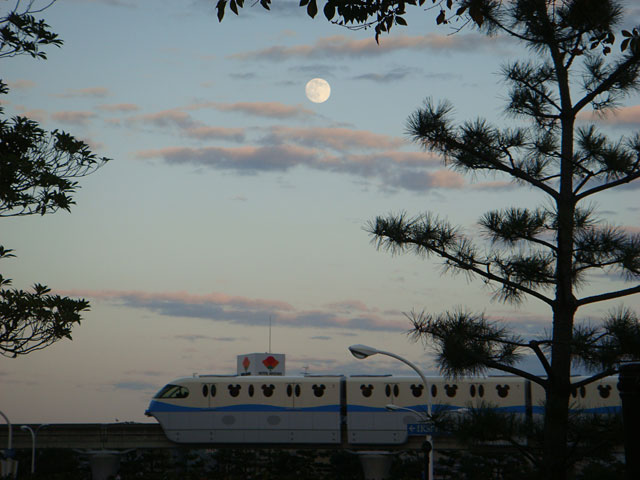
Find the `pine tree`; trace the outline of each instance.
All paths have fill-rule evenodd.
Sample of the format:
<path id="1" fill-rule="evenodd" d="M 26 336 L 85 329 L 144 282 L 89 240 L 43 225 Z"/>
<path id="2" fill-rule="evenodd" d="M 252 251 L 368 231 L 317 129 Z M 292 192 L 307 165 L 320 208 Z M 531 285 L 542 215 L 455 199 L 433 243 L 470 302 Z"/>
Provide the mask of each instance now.
<path id="1" fill-rule="evenodd" d="M 602 115 L 612 110 L 622 98 L 640 88 L 640 43 L 637 30 L 622 32 L 621 54 L 611 55 L 615 29 L 623 16 L 619 2 L 603 0 L 522 0 L 507 3 L 489 0 L 463 3 L 480 5 L 483 19 L 480 28 L 488 34 L 499 33 L 517 38 L 537 53 L 537 60 L 517 62 L 504 66 L 502 73 L 510 88 L 506 113 L 526 121 L 525 127 L 499 128 L 480 118 L 455 127 L 451 120 L 451 104 L 429 100 L 407 120 L 407 129 L 412 138 L 427 150 L 440 153 L 451 168 L 474 174 L 481 172 L 506 174 L 516 182 L 541 192 L 550 205 L 537 208 L 507 208 L 486 213 L 478 222 L 492 244 L 485 251 L 453 226 L 429 213 L 411 218 L 404 214 L 379 217 L 369 226 L 380 248 L 442 257 L 448 269 L 482 278 L 501 302 L 520 303 L 527 297 L 546 303 L 552 314 L 551 336 L 543 340 L 527 341 L 479 315 L 461 311 L 436 315 L 412 313 L 413 336 L 435 343 L 441 368 L 448 375 L 478 374 L 492 368 L 522 376 L 544 387 L 546 394 L 543 463 L 549 478 L 566 478 L 569 456 L 567 441 L 570 393 L 577 388 L 615 372 L 619 362 L 640 356 L 640 326 L 635 312 L 619 308 L 598 326 L 587 327 L 575 325 L 576 313 L 581 307 L 640 293 L 640 236 L 597 220 L 593 208 L 582 206 L 595 195 L 636 180 L 640 177 L 640 135 L 612 140 L 592 125 L 577 126 L 576 117 L 588 107 Z M 580 297 L 581 287 L 587 284 L 592 273 L 619 272 L 633 285 L 625 289 Z M 538 357 L 547 375 L 539 377 L 516 367 L 518 359 L 527 348 Z M 594 373 L 590 378 L 571 383 L 572 364 L 581 363 Z"/>

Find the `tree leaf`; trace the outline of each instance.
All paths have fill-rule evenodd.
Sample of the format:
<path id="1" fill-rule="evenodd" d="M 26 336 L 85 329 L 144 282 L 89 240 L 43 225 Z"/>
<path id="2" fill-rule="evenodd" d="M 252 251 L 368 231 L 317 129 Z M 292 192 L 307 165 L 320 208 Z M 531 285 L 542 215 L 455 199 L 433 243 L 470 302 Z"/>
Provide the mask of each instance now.
<path id="1" fill-rule="evenodd" d="M 314 18 L 318 11 L 316 0 L 310 0 L 308 5 L 307 8 L 307 14 L 312 18 Z"/>
<path id="2" fill-rule="evenodd" d="M 323 10 L 325 16 L 329 21 L 334 17 L 336 8 L 335 6 L 336 5 L 331 2 L 327 2 Z"/>

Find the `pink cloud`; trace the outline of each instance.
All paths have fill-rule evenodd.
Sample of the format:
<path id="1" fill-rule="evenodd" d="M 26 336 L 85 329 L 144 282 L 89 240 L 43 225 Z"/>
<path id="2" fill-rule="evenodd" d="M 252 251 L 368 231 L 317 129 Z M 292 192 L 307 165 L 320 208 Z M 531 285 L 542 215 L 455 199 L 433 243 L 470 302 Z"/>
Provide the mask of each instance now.
<path id="1" fill-rule="evenodd" d="M 247 146 L 234 148 L 216 147 L 205 147 L 200 149 L 185 147 L 172 147 L 142 151 L 137 153 L 138 158 L 163 158 L 167 163 L 176 164 L 189 164 L 205 166 L 212 168 L 250 172 L 263 171 L 284 171 L 300 164 L 312 164 L 316 162 L 320 153 L 316 150 L 293 145 L 261 147 Z"/>
<path id="2" fill-rule="evenodd" d="M 634 106 L 620 108 L 607 112 L 603 115 L 593 111 L 583 112 L 578 116 L 579 119 L 607 125 L 640 125 L 640 105 L 636 105 Z"/>
<path id="3" fill-rule="evenodd" d="M 151 300 L 166 301 L 177 301 L 182 303 L 195 305 L 209 303 L 214 303 L 224 305 L 233 305 L 257 308 L 270 308 L 280 311 L 288 311 L 293 310 L 292 306 L 286 302 L 257 299 L 252 299 L 247 297 L 227 295 L 223 293 L 213 292 L 209 294 L 192 294 L 183 291 L 173 292 L 157 293 L 138 291 L 96 290 L 69 290 L 57 293 L 71 296 L 107 300 L 123 298 L 129 298 L 147 301 Z"/>
<path id="4" fill-rule="evenodd" d="M 46 121 L 47 117 L 47 111 L 40 109 L 29 110 L 25 110 L 20 107 L 19 110 L 21 110 L 20 115 L 21 116 L 25 117 L 30 119 L 41 123 Z"/>
<path id="5" fill-rule="evenodd" d="M 220 111 L 244 113 L 257 116 L 283 119 L 281 118 L 307 117 L 317 115 L 313 111 L 305 108 L 300 105 L 291 106 L 277 102 L 246 102 L 228 103 L 206 102 L 204 103 L 191 105 L 185 109 L 193 109 L 212 108 Z"/>
<path id="6" fill-rule="evenodd" d="M 398 148 L 406 143 L 403 139 L 375 133 L 367 131 L 355 130 L 344 128 L 303 128 L 281 127 L 273 127 L 266 141 L 279 143 L 293 141 L 309 146 L 318 146 L 329 147 L 341 151 L 347 151 L 356 148 L 376 149 L 379 150 L 383 149 Z"/>
<path id="7" fill-rule="evenodd" d="M 102 98 L 107 96 L 109 94 L 109 90 L 105 87 L 92 87 L 80 89 L 70 90 L 64 93 L 55 95 L 55 96 L 63 98 L 86 97 Z"/>
<path id="8" fill-rule="evenodd" d="M 463 177 L 454 172 L 444 170 L 431 173 L 428 170 L 441 163 L 437 156 L 416 152 L 383 152 L 366 155 L 362 154 L 338 156 L 327 153 L 327 147 L 320 144 L 318 148 L 296 145 L 292 141 L 285 144 L 258 146 L 245 146 L 232 148 L 222 147 L 168 147 L 137 152 L 137 157 L 142 159 L 159 158 L 171 165 L 193 165 L 218 170 L 228 170 L 243 173 L 255 174 L 261 172 L 286 171 L 299 166 L 369 179 L 376 179 L 382 187 L 398 188 L 415 191 L 424 191 L 434 188 L 461 188 L 464 184 Z"/>
<path id="9" fill-rule="evenodd" d="M 625 225 L 627 226 L 623 226 L 619 227 L 628 234 L 635 235 L 640 235 L 640 227 L 638 226 L 633 226 Z"/>
<path id="10" fill-rule="evenodd" d="M 171 109 L 149 114 L 140 115 L 132 118 L 131 120 L 133 121 L 152 124 L 158 126 L 164 127 L 172 125 L 176 125 L 182 128 L 186 128 L 194 126 L 196 123 L 189 114 L 181 110 L 175 109 Z"/>
<path id="11" fill-rule="evenodd" d="M 234 296 L 218 293 L 198 295 L 181 292 L 155 293 L 136 291 L 107 291 L 72 290 L 56 292 L 63 295 L 115 302 L 126 308 L 141 309 L 166 317 L 185 318 L 195 318 L 213 321 L 220 321 L 243 325 L 263 325 L 266 318 L 272 317 L 277 324 L 294 328 L 331 328 L 355 330 L 401 331 L 406 328 L 405 320 L 390 320 L 386 317 L 381 318 L 371 313 L 372 309 L 357 301 L 349 300 L 324 309 L 304 310 L 297 309 L 287 302 Z M 345 305 L 349 305 L 354 312 L 345 312 Z M 395 316 L 401 318 L 399 311 Z"/>
<path id="12" fill-rule="evenodd" d="M 379 45 L 371 38 L 357 40 L 343 35 L 337 35 L 320 39 L 313 45 L 302 45 L 293 47 L 277 46 L 231 55 L 230 58 L 241 60 L 249 60 L 262 59 L 278 61 L 293 57 L 316 58 L 333 57 L 353 57 L 372 56 L 384 54 L 399 50 L 427 50 L 438 53 L 443 53 L 455 50 L 472 51 L 489 46 L 494 46 L 498 40 L 474 34 L 453 36 L 447 35 L 428 34 L 423 36 L 394 35 L 381 38 Z"/>
<path id="13" fill-rule="evenodd" d="M 100 105 L 98 108 L 105 111 L 112 112 L 130 112 L 139 110 L 139 107 L 137 105 L 129 103 L 121 103 L 119 104 L 110 104 Z"/>
<path id="14" fill-rule="evenodd" d="M 198 126 L 196 127 L 190 127 L 185 129 L 184 132 L 189 137 L 201 139 L 226 139 L 241 142 L 245 137 L 244 130 L 241 128 L 215 127 L 203 126 Z"/>
<path id="15" fill-rule="evenodd" d="M 460 174 L 456 172 L 449 170 L 439 170 L 431 174 L 431 185 L 435 187 L 454 188 L 462 188 L 465 184 L 464 177 Z"/>
<path id="16" fill-rule="evenodd" d="M 12 89 L 21 90 L 25 90 L 30 89 L 36 86 L 36 83 L 30 80 L 22 79 L 20 79 L 15 81 L 7 82 L 8 86 Z"/>
<path id="17" fill-rule="evenodd" d="M 62 112 L 59 112 L 52 114 L 52 118 L 57 121 L 64 123 L 78 125 L 87 125 L 91 119 L 95 117 L 95 113 L 84 111 L 66 111 Z"/>

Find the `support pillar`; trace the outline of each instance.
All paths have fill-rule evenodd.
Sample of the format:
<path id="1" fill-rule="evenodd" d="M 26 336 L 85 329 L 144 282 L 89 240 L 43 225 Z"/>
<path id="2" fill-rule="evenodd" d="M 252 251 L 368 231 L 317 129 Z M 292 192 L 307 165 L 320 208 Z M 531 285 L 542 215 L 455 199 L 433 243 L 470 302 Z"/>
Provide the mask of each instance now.
<path id="1" fill-rule="evenodd" d="M 390 478 L 390 471 L 394 453 L 385 451 L 360 451 L 362 452 L 357 452 L 362 466 L 365 480 L 385 480 Z"/>
<path id="2" fill-rule="evenodd" d="M 120 465 L 120 456 L 118 453 L 106 452 L 92 452 L 90 459 L 90 463 L 92 475 L 92 480 L 106 480 L 110 477 L 115 477 L 118 473 Z"/>

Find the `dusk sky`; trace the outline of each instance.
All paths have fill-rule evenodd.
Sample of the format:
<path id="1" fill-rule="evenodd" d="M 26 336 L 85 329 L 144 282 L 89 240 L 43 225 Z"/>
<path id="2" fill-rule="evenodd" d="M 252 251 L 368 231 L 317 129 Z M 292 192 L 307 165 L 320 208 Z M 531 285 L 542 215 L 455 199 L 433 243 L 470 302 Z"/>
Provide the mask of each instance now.
<path id="1" fill-rule="evenodd" d="M 171 379 L 196 373 L 236 373 L 236 355 L 269 350 L 269 321 L 272 320 L 271 352 L 286 354 L 287 374 L 413 373 L 395 360 L 383 357 L 358 361 L 346 350 L 350 344 L 363 343 L 404 355 L 434 376 L 438 373 L 429 351 L 406 337 L 410 325 L 403 312 L 427 310 L 436 313 L 462 307 L 510 324 L 527 338 L 550 330 L 550 312 L 540 301 L 528 300 L 520 308 L 491 302 L 491 292 L 479 281 L 443 274 L 440 260 L 378 251 L 364 228 L 375 216 L 405 211 L 412 216 L 429 210 L 475 234 L 479 217 L 486 211 L 512 206 L 544 205 L 547 199 L 500 176 L 468 178 L 445 168 L 438 157 L 424 152 L 405 135 L 406 118 L 429 98 L 452 101 L 458 122 L 481 116 L 500 127 L 514 121 L 502 113 L 507 92 L 499 74 L 502 64 L 532 54 L 522 46 L 504 37 L 488 38 L 467 28 L 455 34 L 449 26 L 436 26 L 434 11 L 409 10 L 408 27 L 396 27 L 376 45 L 373 30 L 351 31 L 328 23 L 321 14 L 313 21 L 295 1 L 275 0 L 271 12 L 247 4 L 238 17 L 229 12 L 222 23 L 217 22 L 214 0 L 60 0 L 41 15 L 64 42 L 63 48 L 46 48 L 47 61 L 25 56 L 3 59 L 1 77 L 12 89 L 1 100 L 8 116 L 23 115 L 86 140 L 97 154 L 114 159 L 94 174 L 81 180 L 72 212 L 0 220 L 1 245 L 15 250 L 16 258 L 1 261 L 2 274 L 20 289 L 42 282 L 61 294 L 89 299 L 92 306 L 69 340 L 17 359 L 0 358 L 0 408 L 14 423 L 152 421 L 143 415 L 151 396 Z M 640 232 L 639 181 L 594 198 L 599 219 Z M 630 136 L 640 128 L 638 95 L 626 99 L 615 114 L 597 121 L 613 137 Z M 640 312 L 640 295 L 580 310 L 578 318 L 594 322 L 622 303 Z M 316 77 L 329 81 L 332 96 L 324 103 L 313 103 L 305 97 L 305 83 Z M 602 274 L 580 292 L 614 291 L 630 284 Z M 640 5 L 630 0 L 624 28 L 640 24 Z M 15 3 L 0 0 L 1 17 Z"/>

